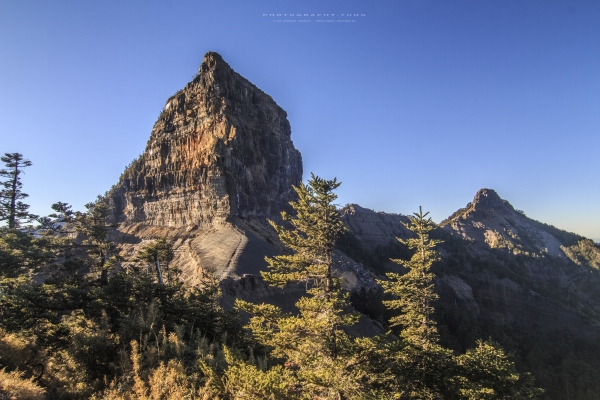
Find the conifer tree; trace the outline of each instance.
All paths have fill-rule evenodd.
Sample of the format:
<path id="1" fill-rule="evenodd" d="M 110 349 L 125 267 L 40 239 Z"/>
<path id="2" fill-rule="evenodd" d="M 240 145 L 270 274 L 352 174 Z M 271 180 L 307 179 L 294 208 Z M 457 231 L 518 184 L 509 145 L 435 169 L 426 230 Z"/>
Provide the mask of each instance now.
<path id="1" fill-rule="evenodd" d="M 100 283 L 104 286 L 108 281 L 108 274 L 107 263 L 110 253 L 114 247 L 114 243 L 109 239 L 108 222 L 111 208 L 103 197 L 98 195 L 98 199 L 85 205 L 87 212 L 83 213 L 78 212 L 75 218 L 76 224 L 76 231 L 85 236 L 84 243 L 90 247 L 90 253 L 97 255 L 98 259 L 99 268 L 101 272 Z"/>
<path id="2" fill-rule="evenodd" d="M 536 399 L 545 391 L 534 386 L 534 377 L 528 373 L 519 374 L 513 362 L 509 359 L 500 345 L 490 340 L 485 342 L 478 340 L 476 348 L 468 349 L 466 353 L 454 358 L 457 365 L 455 376 L 451 378 L 456 385 L 459 397 L 464 399 L 475 400 L 509 399 L 513 400 Z"/>
<path id="3" fill-rule="evenodd" d="M 404 226 L 415 233 L 416 237 L 407 240 L 397 239 L 415 252 L 410 260 L 391 260 L 404 266 L 408 271 L 403 275 L 395 273 L 387 273 L 388 281 L 379 281 L 385 292 L 394 295 L 396 299 L 384 301 L 384 305 L 391 310 L 401 310 L 400 314 L 390 319 L 390 326 L 401 326 L 401 341 L 393 342 L 387 345 L 388 356 L 393 360 L 392 373 L 393 378 L 390 384 L 396 393 L 397 398 L 422 399 L 451 398 L 452 388 L 447 379 L 452 373 L 452 352 L 439 345 L 439 337 L 435 322 L 432 318 L 434 311 L 433 303 L 437 298 L 433 283 L 434 275 L 431 271 L 432 264 L 439 260 L 439 253 L 433 249 L 440 241 L 430 239 L 428 233 L 435 228 L 435 224 L 420 207 L 419 212 L 409 216 L 409 223 Z"/>
<path id="4" fill-rule="evenodd" d="M 0 191 L 0 221 L 4 220 L 8 221 L 8 228 L 18 228 L 22 220 L 30 221 L 35 220 L 37 216 L 28 212 L 29 206 L 21 201 L 29 195 L 22 191 L 22 184 L 20 175 L 24 173 L 23 168 L 31 166 L 32 162 L 24 159 L 22 154 L 18 153 L 5 153 L 0 160 L 5 163 L 6 169 L 0 170 L 0 176 L 7 178 L 7 180 L 0 183 L 4 188 Z"/>
<path id="5" fill-rule="evenodd" d="M 430 218 L 426 218 L 429 213 L 423 214 L 421 206 L 419 212 L 408 217 L 410 222 L 404 226 L 418 236 L 407 240 L 397 239 L 415 251 L 409 261 L 395 259 L 391 260 L 409 269 L 403 276 L 396 273 L 387 273 L 388 281 L 380 281 L 386 292 L 395 295 L 397 299 L 385 301 L 384 304 L 391 310 L 401 310 L 401 314 L 392 318 L 390 322 L 391 326 L 402 326 L 401 336 L 417 346 L 424 347 L 437 342 L 438 334 L 435 322 L 432 318 L 434 311 L 433 303 L 438 297 L 434 290 L 434 275 L 431 271 L 432 264 L 440 259 L 439 253 L 433 248 L 442 241 L 430 239 L 428 233 L 436 227 L 435 223 Z"/>
<path id="6" fill-rule="evenodd" d="M 403 275 L 392 273 L 386 274 L 389 280 L 379 282 L 387 293 L 394 295 L 396 299 L 383 302 L 390 310 L 400 310 L 401 314 L 390 319 L 390 326 L 401 326 L 401 340 L 386 344 L 388 354 L 393 360 L 391 375 L 395 377 L 388 382 L 395 393 L 395 398 L 418 399 L 535 399 L 543 392 L 533 386 L 533 379 L 530 374 L 519 374 L 500 346 L 493 342 L 479 342 L 477 348 L 468 350 L 465 354 L 457 356 L 439 344 L 439 336 L 433 316 L 435 310 L 433 304 L 438 297 L 434 290 L 434 275 L 431 271 L 432 264 L 441 259 L 439 253 L 433 248 L 442 241 L 429 239 L 429 232 L 436 228 L 436 224 L 422 212 L 421 206 L 418 212 L 409 217 L 409 223 L 403 225 L 416 234 L 415 238 L 400 241 L 415 251 L 410 260 L 392 260 L 407 268 L 408 272 Z"/>
<path id="7" fill-rule="evenodd" d="M 299 188 L 294 188 L 298 195 L 298 201 L 290 203 L 298 215 L 294 217 L 282 211 L 282 220 L 292 225 L 293 229 L 289 229 L 285 226 L 269 221 L 277 233 L 283 244 L 294 253 L 266 259 L 269 264 L 270 272 L 262 273 L 264 280 L 281 287 L 290 282 L 309 282 L 314 284 L 315 294 L 329 297 L 334 290 L 333 265 L 333 252 L 336 241 L 342 232 L 346 229 L 340 220 L 339 213 L 333 202 L 338 198 L 333 191 L 342 184 L 335 179 L 327 180 L 311 175 L 312 178 L 307 186 L 301 183 Z"/>
<path id="8" fill-rule="evenodd" d="M 168 266 L 174 257 L 174 251 L 172 245 L 166 237 L 161 237 L 154 242 L 147 245 L 142 248 L 137 255 L 137 259 L 146 262 L 154 263 L 156 269 L 158 281 L 160 284 L 164 284 L 161 265 L 160 264 L 161 261 L 165 262 L 167 271 L 167 278 L 169 283 L 171 283 L 170 274 Z"/>
<path id="9" fill-rule="evenodd" d="M 307 285 L 309 296 L 302 297 L 296 304 L 300 315 L 284 314 L 278 307 L 264 304 L 259 305 L 237 300 L 237 306 L 253 315 L 249 325 L 255 339 L 272 350 L 270 356 L 284 360 L 285 373 L 279 377 L 287 380 L 290 398 L 356 399 L 369 397 L 369 391 L 365 386 L 367 372 L 362 368 L 359 342 L 346 333 L 343 328 L 354 324 L 358 318 L 356 314 L 348 312 L 349 303 L 341 288 L 341 282 L 333 276 L 335 242 L 344 229 L 334 202 L 338 196 L 333 192 L 340 184 L 336 179 L 326 180 L 312 175 L 307 185 L 301 184 L 298 188 L 294 187 L 298 195 L 298 201 L 290 203 L 296 212 L 295 217 L 283 212 L 282 217 L 287 225 L 278 225 L 270 221 L 277 232 L 281 241 L 292 253 L 266 259 L 271 271 L 263 273 L 264 280 L 280 287 L 293 282 L 301 282 Z"/>
<path id="10" fill-rule="evenodd" d="M 62 229 L 62 225 L 60 224 L 71 222 L 73 219 L 74 213 L 71 206 L 68 203 L 58 202 L 51 205 L 51 207 L 55 212 L 50 214 L 47 216 L 38 218 L 37 220 L 39 224 L 36 228 L 39 231 L 47 233 L 55 233 Z"/>
<path id="11" fill-rule="evenodd" d="M 72 220 L 74 213 L 72 210 L 72 206 L 67 203 L 64 203 L 59 201 L 51 205 L 51 207 L 55 212 L 49 215 L 49 217 L 55 218 L 55 222 L 69 222 Z"/>

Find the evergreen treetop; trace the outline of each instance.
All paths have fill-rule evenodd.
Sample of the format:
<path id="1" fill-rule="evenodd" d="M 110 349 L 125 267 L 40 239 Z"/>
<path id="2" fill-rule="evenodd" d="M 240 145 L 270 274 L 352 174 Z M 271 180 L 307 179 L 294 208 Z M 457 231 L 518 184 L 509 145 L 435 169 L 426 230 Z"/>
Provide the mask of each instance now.
<path id="1" fill-rule="evenodd" d="M 111 212 L 111 207 L 102 196 L 98 196 L 96 201 L 85 204 L 87 212 L 83 213 L 77 212 L 75 218 L 75 228 L 77 232 L 84 235 L 83 243 L 89 247 L 89 253 L 98 256 L 98 267 L 101 273 L 100 283 L 103 285 L 107 284 L 108 278 L 108 263 L 109 255 L 114 249 L 114 244 L 109 235 L 109 224 L 108 220 Z"/>
<path id="2" fill-rule="evenodd" d="M 335 179 L 326 180 L 312 174 L 307 186 L 302 183 L 294 189 L 298 195 L 298 201 L 290 203 L 296 212 L 294 217 L 282 211 L 282 219 L 290 225 L 278 225 L 272 221 L 268 221 L 277 233 L 281 241 L 293 253 L 265 259 L 269 264 L 270 271 L 262 273 L 263 278 L 274 285 L 281 286 L 291 282 L 305 282 L 313 284 L 316 290 L 326 293 L 330 293 L 334 290 L 333 265 L 333 254 L 335 243 L 342 232 L 346 229 L 340 220 L 339 213 L 334 202 L 338 198 L 334 191 L 342 184 Z"/>
<path id="3" fill-rule="evenodd" d="M 167 277 L 169 284 L 171 281 L 170 272 L 168 266 L 170 262 L 174 259 L 175 253 L 171 242 L 165 237 L 160 237 L 152 243 L 150 243 L 141 248 L 137 256 L 138 260 L 155 264 L 158 280 L 160 284 L 164 284 L 160 262 L 165 262 L 167 269 Z"/>
<path id="4" fill-rule="evenodd" d="M 428 212 L 423 214 L 421 206 L 418 212 L 409 217 L 409 223 L 403 225 L 416 234 L 416 238 L 411 238 L 407 240 L 397 239 L 415 251 L 410 260 L 391 260 L 409 269 L 403 276 L 396 273 L 387 273 L 388 281 L 379 281 L 386 292 L 395 295 L 396 299 L 384 301 L 385 305 L 392 310 L 400 309 L 402 313 L 390 319 L 390 326 L 402 326 L 401 336 L 414 344 L 425 347 L 429 344 L 438 342 L 438 334 L 435 321 L 431 318 L 434 312 L 433 303 L 438 297 L 434 290 L 433 280 L 435 276 L 431 271 L 431 265 L 440 259 L 439 253 L 433 248 L 442 241 L 430 239 L 428 233 L 437 226 L 431 219 L 427 218 Z"/>
<path id="5" fill-rule="evenodd" d="M 18 228 L 22 220 L 28 221 L 35 220 L 37 216 L 28 212 L 29 206 L 21 201 L 29 195 L 22 191 L 22 184 L 20 176 L 24 173 L 23 168 L 31 166 L 33 162 L 24 159 L 22 154 L 18 153 L 5 153 L 0 160 L 5 163 L 6 169 L 0 169 L 0 177 L 8 178 L 0 184 L 3 188 L 0 192 L 0 221 L 6 220 L 8 223 L 8 228 Z"/>
<path id="6" fill-rule="evenodd" d="M 358 314 L 349 311 L 348 295 L 342 292 L 340 283 L 333 275 L 334 260 L 333 255 L 335 243 L 344 228 L 334 201 L 338 198 L 334 191 L 340 184 L 336 179 L 326 180 L 311 174 L 308 184 L 297 187 L 298 201 L 290 203 L 296 212 L 295 216 L 283 213 L 284 226 L 270 222 L 277 232 L 281 241 L 292 253 L 266 259 L 271 270 L 262 274 L 265 280 L 276 286 L 282 286 L 292 282 L 304 282 L 312 287 L 307 292 L 312 296 L 304 296 L 296 304 L 298 315 L 284 314 L 279 307 L 263 304 L 259 305 L 237 300 L 235 305 L 253 315 L 248 326 L 251 330 L 255 340 L 270 350 L 270 356 L 283 361 L 283 370 L 276 366 L 270 369 L 271 374 L 280 370 L 280 377 L 287 380 L 289 398 L 316 399 L 354 399 L 371 398 L 371 391 L 367 383 L 371 379 L 365 368 L 365 359 L 360 342 L 343 329 L 357 322 Z"/>

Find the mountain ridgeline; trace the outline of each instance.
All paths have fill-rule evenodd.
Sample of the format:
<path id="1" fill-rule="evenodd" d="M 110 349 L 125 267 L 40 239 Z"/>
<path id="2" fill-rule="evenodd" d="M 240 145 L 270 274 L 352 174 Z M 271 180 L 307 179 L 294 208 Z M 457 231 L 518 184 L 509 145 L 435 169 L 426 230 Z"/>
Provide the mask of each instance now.
<path id="1" fill-rule="evenodd" d="M 513 353 L 522 368 L 533 372 L 539 385 L 547 390 L 543 398 L 554 399 L 599 398 L 600 388 L 596 378 L 600 372 L 600 348 L 597 344 L 600 333 L 600 246 L 589 239 L 528 218 L 523 211 L 515 210 L 509 202 L 500 198 L 493 189 L 479 190 L 473 200 L 441 223 L 431 236 L 443 241 L 439 246 L 443 258 L 432 268 L 436 274 L 436 290 L 440 297 L 437 304 L 436 315 L 444 344 L 460 352 L 471 346 L 477 338 L 492 337 Z M 407 216 L 372 211 L 356 205 L 348 205 L 341 210 L 343 219 L 350 230 L 339 243 L 339 248 L 378 275 L 391 271 L 403 271 L 392 259 L 405 259 L 411 253 L 396 238 L 404 240 L 412 236 L 403 224 L 407 222 Z M 384 321 L 390 316 L 373 295 L 363 291 L 354 295 L 357 302 L 356 307 L 376 320 Z"/>
<path id="2" fill-rule="evenodd" d="M 165 107 L 154 127 L 144 153 L 129 166 L 109 195 L 119 227 L 116 235 L 122 254 L 132 254 L 144 243 L 158 237 L 168 237 L 175 243 L 176 263 L 183 269 L 183 280 L 192 285 L 201 271 L 215 273 L 221 282 L 224 306 L 231 306 L 235 298 L 273 303 L 291 311 L 299 295 L 292 289 L 274 289 L 265 285 L 259 274 L 268 269 L 264 259 L 285 252 L 266 219 L 279 221 L 280 211 L 290 211 L 289 202 L 297 198 L 292 186 L 299 186 L 302 176 L 301 154 L 293 146 L 290 126 L 285 113 L 271 98 L 238 74 L 217 53 L 207 53 L 195 78 L 183 89 L 167 100 Z M 513 351 L 520 367 L 533 372 L 549 398 L 567 398 L 578 390 L 589 390 L 589 382 L 577 384 L 576 369 L 591 374 L 600 372 L 600 363 L 589 354 L 600 354 L 594 343 L 600 332 L 600 249 L 593 241 L 531 219 L 490 189 L 481 189 L 469 204 L 442 222 L 431 236 L 441 240 L 442 260 L 434 266 L 436 289 L 440 296 L 437 311 L 443 341 L 457 351 L 462 351 L 481 339 L 493 338 Z M 404 225 L 408 220 L 406 216 L 372 211 L 356 205 L 348 205 L 340 211 L 348 231 L 338 242 L 336 273 L 350 292 L 355 308 L 366 315 L 356 329 L 363 334 L 381 333 L 389 315 L 382 306 L 383 294 L 375 280 L 388 272 L 404 272 L 391 258 L 410 258 L 410 250 L 396 239 L 409 239 L 411 234 Z"/>
<path id="3" fill-rule="evenodd" d="M 208 52 L 193 80 L 167 100 L 141 156 L 132 162 L 109 192 L 86 206 L 87 212 L 74 212 L 62 201 L 51 206 L 57 213 L 38 219 L 41 225 L 30 232 L 10 226 L 0 230 L 0 398 L 46 398 L 163 399 L 183 397 L 213 399 L 388 399 L 600 399 L 600 246 L 588 239 L 529 218 L 491 189 L 480 189 L 471 202 L 437 225 L 422 210 L 411 215 L 376 212 L 352 203 L 338 210 L 334 191 L 341 183 L 314 176 L 304 184 L 301 153 L 293 146 L 287 114 L 274 100 L 236 72 L 217 53 Z"/>

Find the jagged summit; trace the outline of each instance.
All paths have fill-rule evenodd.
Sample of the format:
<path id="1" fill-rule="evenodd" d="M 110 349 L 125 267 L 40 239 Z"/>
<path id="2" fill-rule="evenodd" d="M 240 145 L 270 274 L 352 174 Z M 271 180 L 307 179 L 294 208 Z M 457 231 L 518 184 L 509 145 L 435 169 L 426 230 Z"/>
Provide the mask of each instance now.
<path id="1" fill-rule="evenodd" d="M 291 140 L 291 129 L 285 113 L 270 97 L 236 72 L 216 52 L 209 52 L 205 56 L 198 73 L 187 86 L 168 99 L 163 110 L 153 128 L 144 153 L 125 172 L 109 196 L 114 206 L 118 221 L 141 222 L 152 225 L 208 227 L 225 221 L 231 216 L 246 218 L 260 218 L 278 216 L 280 211 L 286 208 L 295 195 L 291 185 L 298 185 L 302 177 L 302 158 Z"/>
<path id="2" fill-rule="evenodd" d="M 499 207 L 504 206 L 510 204 L 505 200 L 501 199 L 495 190 L 483 188 L 478 191 L 475 196 L 473 202 L 473 204 L 476 208 L 479 204 L 483 207 Z"/>
<path id="3" fill-rule="evenodd" d="M 548 254 L 558 257 L 565 257 L 561 249 L 562 243 L 554 236 L 540 223 L 529 218 L 517 210 L 507 201 L 503 199 L 493 189 L 481 189 L 476 194 L 472 202 L 468 203 L 466 207 L 458 210 L 451 216 L 440 224 L 448 231 L 466 238 L 474 239 L 480 249 L 503 249 L 511 253 L 518 254 L 524 253 L 541 255 Z"/>
<path id="4" fill-rule="evenodd" d="M 489 213 L 514 212 L 515 210 L 513 206 L 508 201 L 501 198 L 495 190 L 491 189 L 483 188 L 476 193 L 473 200 L 471 203 L 472 212 L 485 212 Z"/>
<path id="5" fill-rule="evenodd" d="M 446 219 L 439 224 L 443 226 L 456 222 L 459 219 L 476 218 L 480 218 L 491 215 L 496 214 L 512 213 L 516 211 L 509 202 L 501 198 L 495 190 L 484 188 L 477 192 L 472 202 L 470 202 L 463 208 L 459 209 Z"/>
<path id="6" fill-rule="evenodd" d="M 223 69 L 228 72 L 233 71 L 227 62 L 225 62 L 221 55 L 216 52 L 211 52 L 206 53 L 200 66 L 198 70 L 198 74 L 207 73 L 205 72 L 212 71 Z"/>
<path id="7" fill-rule="evenodd" d="M 198 72 L 202 72 L 204 66 L 207 68 L 215 69 L 219 66 L 223 66 L 229 68 L 231 67 L 223 60 L 221 55 L 216 52 L 210 51 L 205 54 L 202 62 Z"/>

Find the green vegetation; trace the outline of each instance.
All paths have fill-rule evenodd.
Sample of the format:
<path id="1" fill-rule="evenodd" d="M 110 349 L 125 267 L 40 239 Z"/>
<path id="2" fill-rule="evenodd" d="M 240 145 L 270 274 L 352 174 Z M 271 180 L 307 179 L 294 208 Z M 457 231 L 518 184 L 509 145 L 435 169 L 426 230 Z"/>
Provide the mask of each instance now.
<path id="1" fill-rule="evenodd" d="M 440 259 L 439 253 L 433 249 L 442 241 L 430 239 L 428 233 L 436 227 L 430 219 L 426 219 L 427 213 L 423 214 L 421 207 L 419 213 L 409 217 L 411 224 L 404 224 L 408 229 L 416 233 L 417 237 L 405 241 L 398 239 L 401 243 L 406 244 L 408 248 L 416 250 L 410 260 L 406 261 L 398 259 L 394 261 L 408 269 L 407 274 L 387 273 L 388 280 L 379 282 L 383 287 L 385 291 L 394 295 L 397 299 L 385 301 L 384 304 L 391 310 L 400 309 L 402 313 L 390 319 L 390 326 L 403 326 L 401 336 L 411 343 L 421 348 L 426 348 L 436 341 L 438 335 L 435 326 L 435 321 L 431 318 L 434 312 L 433 303 L 438 297 L 434 290 L 433 280 L 435 275 L 431 272 L 431 266 Z"/>
<path id="2" fill-rule="evenodd" d="M 296 304 L 299 311 L 298 315 L 283 314 L 279 308 L 269 305 L 258 305 L 238 300 L 237 307 L 253 315 L 248 326 L 256 340 L 268 349 L 272 360 L 282 360 L 267 370 L 270 375 L 276 374 L 280 382 L 287 382 L 287 387 L 294 389 L 282 397 L 282 393 L 271 392 L 264 395 L 275 398 L 299 398 L 350 399 L 367 398 L 375 394 L 371 385 L 376 378 L 369 370 L 368 355 L 364 351 L 371 346 L 348 334 L 344 329 L 358 322 L 358 314 L 349 310 L 348 294 L 342 290 L 340 280 L 333 275 L 333 248 L 344 227 L 340 220 L 338 211 L 333 203 L 337 197 L 332 191 L 341 184 L 335 180 L 327 181 L 313 175 L 307 186 L 302 184 L 296 189 L 299 201 L 291 203 L 297 214 L 293 217 L 282 212 L 282 219 L 291 225 L 291 229 L 271 222 L 283 244 L 293 252 L 268 259 L 271 271 L 262 274 L 266 281 L 279 286 L 292 282 L 301 282 L 310 287 L 307 291 L 308 296 L 302 297 Z M 239 386 L 247 387 L 247 383 L 239 382 Z"/>
<path id="3" fill-rule="evenodd" d="M 163 237 L 156 240 L 155 242 L 145 246 L 140 250 L 137 259 L 141 261 L 149 262 L 155 265 L 159 284 L 164 284 L 164 280 L 160 263 L 162 261 L 165 263 L 167 271 L 167 282 L 171 282 L 170 270 L 169 269 L 169 263 L 174 259 L 174 252 L 171 244 L 167 238 Z"/>
<path id="4" fill-rule="evenodd" d="M 25 391 L 29 384 L 44 388 L 49 398 L 86 398 L 107 389 L 106 397 L 123 395 L 133 384 L 150 386 L 159 378 L 181 383 L 182 377 L 199 376 L 194 387 L 199 388 L 204 381 L 198 368 L 198 357 L 212 358 L 219 357 L 221 344 L 243 349 L 247 340 L 235 313 L 225 311 L 218 306 L 219 291 L 216 281 L 206 278 L 201 289 L 185 288 L 175 281 L 167 285 L 158 283 L 153 275 L 142 273 L 143 265 L 129 270 L 110 268 L 115 272 L 109 278 L 106 257 L 106 237 L 102 234 L 101 219 L 79 214 L 76 220 L 81 243 L 66 239 L 54 233 L 38 238 L 18 230 L 3 228 L 0 238 L 0 270 L 2 274 L 0 284 L 0 362 L 13 383 L 21 378 L 23 390 L 19 392 L 19 386 L 1 386 L 5 393 L 17 391 L 16 398 L 26 398 Z M 46 279 L 40 284 L 36 283 L 40 272 Z M 104 207 L 96 203 L 90 210 L 98 210 Z M 163 240 L 157 246 L 164 246 Z"/>
<path id="5" fill-rule="evenodd" d="M 31 161 L 24 159 L 22 154 L 18 153 L 6 153 L 0 159 L 5 164 L 6 169 L 0 169 L 0 176 L 7 179 L 0 183 L 4 188 L 0 191 L 0 221 L 7 221 L 9 228 L 15 228 L 19 227 L 22 221 L 30 222 L 38 217 L 28 212 L 29 206 L 21 201 L 29 195 L 22 191 L 22 184 L 20 175 L 24 173 L 23 168 L 28 167 L 32 165 Z"/>
<path id="6" fill-rule="evenodd" d="M 563 251 L 571 261 L 580 266 L 586 264 L 600 271 L 600 246 L 589 239 L 583 239 L 568 247 L 562 246 L 561 248 Z"/>
<path id="7" fill-rule="evenodd" d="M 266 260 L 270 267 L 262 278 L 277 287 L 301 283 L 307 292 L 296 304 L 297 312 L 289 314 L 272 305 L 237 301 L 235 310 L 227 311 L 219 306 L 220 290 L 216 279 L 206 275 L 198 288 L 184 287 L 178 280 L 172 243 L 165 237 L 145 244 L 129 259 L 121 259 L 114 244 L 109 203 L 102 197 L 86 205 L 86 212 L 73 212 L 68 204 L 60 202 L 51 205 L 54 213 L 41 220 L 37 231 L 23 229 L 23 223 L 32 216 L 15 216 L 15 226 L 0 227 L 0 398 L 8 396 L 26 399 L 179 399 L 534 399 L 542 395 L 530 374 L 518 371 L 531 370 L 559 398 L 595 398 L 599 385 L 590 382 L 599 370 L 600 351 L 591 345 L 588 356 L 580 356 L 586 347 L 566 334 L 543 338 L 478 320 L 448 304 L 437 304 L 433 269 L 442 270 L 462 265 L 464 259 L 450 257 L 442 264 L 436 248 L 442 244 L 460 254 L 465 244 L 444 235 L 420 209 L 405 226 L 414 233 L 411 238 L 379 247 L 379 254 L 374 259 L 345 228 L 334 203 L 339 182 L 314 176 L 296 189 L 298 200 L 292 203 L 293 215 L 283 213 L 281 226 L 270 222 L 289 252 Z M 387 274 L 381 293 L 348 293 L 336 272 L 336 245 L 383 272 L 390 256 L 407 270 L 406 274 Z M 356 335 L 353 329 L 363 319 L 355 307 L 369 303 L 365 310 L 389 330 L 371 338 Z M 574 258 L 586 260 L 597 253 L 586 243 L 572 248 Z M 245 327 L 240 315 L 250 314 Z M 129 268 L 120 268 L 125 260 Z"/>
<path id="8" fill-rule="evenodd" d="M 440 302 L 435 311 L 441 338 L 441 343 L 457 352 L 462 352 L 474 346 L 481 337 L 491 337 L 511 354 L 518 371 L 529 370 L 535 377 L 535 385 L 546 389 L 541 399 L 600 399 L 600 385 L 597 378 L 600 371 L 600 346 L 596 343 L 575 338 L 573 334 L 566 330 L 551 329 L 545 332 L 523 328 L 517 325 L 503 325 L 481 316 L 475 316 L 459 308 L 452 302 Z"/>
<path id="9" fill-rule="evenodd" d="M 514 364 L 498 344 L 491 341 L 484 342 L 479 340 L 474 348 L 469 349 L 463 354 L 457 355 L 440 344 L 440 336 L 433 316 L 435 312 L 433 305 L 438 296 L 434 290 L 434 275 L 431 271 L 432 266 L 441 259 L 435 248 L 442 241 L 429 238 L 429 233 L 437 227 L 421 210 L 409 217 L 410 223 L 404 225 L 417 236 L 404 241 L 398 239 L 414 251 L 410 260 L 393 260 L 408 269 L 406 274 L 387 273 L 388 280 L 379 282 L 384 288 L 385 292 L 393 295 L 394 299 L 383 302 L 390 310 L 401 310 L 400 314 L 390 319 L 390 326 L 400 326 L 400 340 L 391 348 L 390 355 L 394 358 L 393 372 L 395 391 L 399 398 L 430 399 L 442 398 L 447 399 L 525 399 L 537 398 L 544 392 L 533 385 L 533 377 L 529 374 L 519 374 Z"/>

